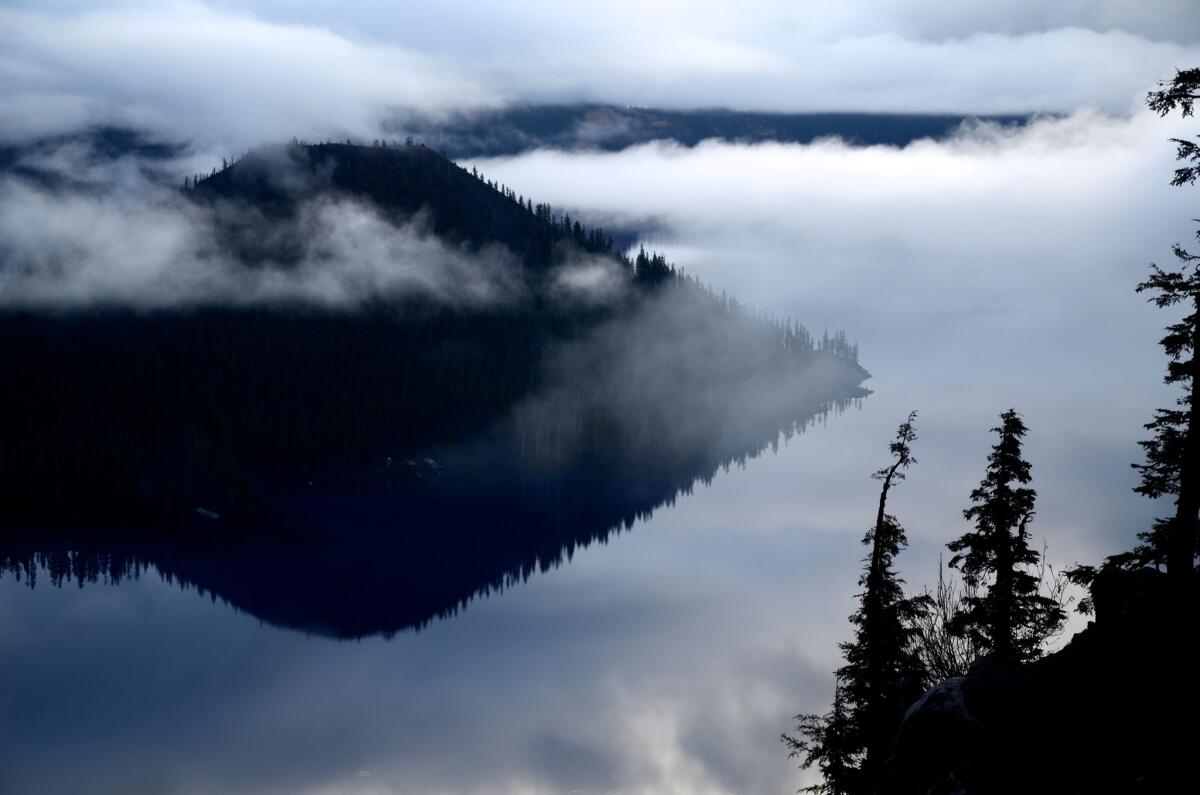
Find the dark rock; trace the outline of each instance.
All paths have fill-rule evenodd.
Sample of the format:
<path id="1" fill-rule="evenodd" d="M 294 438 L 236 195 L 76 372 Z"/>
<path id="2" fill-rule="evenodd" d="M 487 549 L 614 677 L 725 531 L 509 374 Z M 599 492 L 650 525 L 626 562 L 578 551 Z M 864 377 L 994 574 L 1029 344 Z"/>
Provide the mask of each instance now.
<path id="1" fill-rule="evenodd" d="M 1194 684 L 1197 618 L 1196 599 L 1184 600 L 1170 597 L 1158 572 L 1146 571 L 1105 577 L 1094 590 L 1098 618 L 1061 650 L 1031 664 L 1016 666 L 978 664 L 964 678 L 945 681 L 926 693 L 906 714 L 879 791 L 893 793 L 1161 793 L 1192 791 L 1195 785 L 1191 766 L 1196 736 L 1194 722 L 1200 702 Z"/>
<path id="2" fill-rule="evenodd" d="M 906 713 L 896 740 L 895 757 L 903 761 L 904 770 L 896 769 L 897 778 L 906 784 L 906 789 L 917 791 L 954 791 L 941 787 L 953 783 L 956 764 L 984 740 L 985 728 L 975 718 L 967 707 L 962 687 L 963 677 L 956 677 L 942 682 L 924 694 Z"/>
<path id="3" fill-rule="evenodd" d="M 1123 617 L 1130 607 L 1137 608 L 1142 603 L 1158 594 L 1165 585 L 1165 577 L 1155 569 L 1143 568 L 1135 571 L 1101 568 L 1096 574 L 1091 587 L 1092 603 L 1097 622 L 1102 624 L 1116 621 Z"/>

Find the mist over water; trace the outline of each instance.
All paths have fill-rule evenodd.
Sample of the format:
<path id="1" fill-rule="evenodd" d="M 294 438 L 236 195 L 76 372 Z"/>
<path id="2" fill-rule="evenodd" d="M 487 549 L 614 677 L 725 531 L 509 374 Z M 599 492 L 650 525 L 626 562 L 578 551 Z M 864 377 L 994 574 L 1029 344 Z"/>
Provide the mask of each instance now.
<path id="1" fill-rule="evenodd" d="M 1184 128 L 1146 113 L 1116 118 L 1083 113 L 1039 122 L 1021 130 L 967 129 L 954 141 L 861 149 L 830 142 L 808 146 L 706 144 L 691 150 L 654 144 L 615 154 L 538 153 L 477 164 L 482 170 L 587 214 L 655 217 L 666 231 L 652 241 L 691 274 L 769 311 L 801 318 L 814 330 L 837 324 L 859 341 L 875 395 L 842 433 L 873 436 L 878 447 L 910 409 L 920 410 L 918 467 L 899 500 L 913 500 L 909 537 L 942 540 L 955 531 L 966 495 L 981 475 L 989 431 L 1000 411 L 1015 405 L 1031 426 L 1028 448 L 1041 498 L 1034 533 L 1048 537 L 1054 560 L 1092 559 L 1121 548 L 1155 508 L 1131 492 L 1143 423 L 1171 397 L 1162 384 L 1158 347 L 1164 316 L 1132 291 L 1152 261 L 1170 261 L 1170 244 L 1190 239 L 1188 195 L 1169 186 L 1173 152 L 1162 140 Z M 866 473 L 872 447 L 862 447 Z"/>
<path id="2" fill-rule="evenodd" d="M 695 2 L 362 4 L 255 1 L 103 4 L 14 0 L 0 11 L 0 144 L 19 143 L 97 123 L 144 127 L 187 146 L 155 164 L 131 158 L 98 165 L 85 149 L 41 151 L 38 167 L 67 186 L 0 175 L 0 311 L 68 312 L 100 306 L 179 311 L 204 306 L 300 306 L 348 313 L 380 297 L 415 297 L 453 308 L 508 307 L 531 298 L 503 250 L 467 251 L 434 238 L 421 216 L 391 219 L 354 200 L 313 201 L 280 230 L 258 217 L 240 218 L 243 239 L 296 241 L 291 259 L 246 271 L 213 239 L 226 211 L 182 201 L 174 186 L 250 146 L 299 138 L 372 140 L 409 112 L 439 120 L 512 102 L 601 102 L 765 110 L 1060 114 L 1015 131 L 970 124 L 953 140 L 857 149 L 832 139 L 807 145 L 704 143 L 690 150 L 659 141 L 613 153 L 548 151 L 464 164 L 592 225 L 647 231 L 644 242 L 715 288 L 814 331 L 844 329 L 859 343 L 873 395 L 763 455 L 731 468 L 605 542 L 570 548 L 567 561 L 417 630 L 344 642 L 277 627 L 149 573 L 129 582 L 32 588 L 0 576 L 0 791 L 20 792 L 524 794 L 530 793 L 787 794 L 813 779 L 794 770 L 777 738 L 794 713 L 827 707 L 878 486 L 871 479 L 900 420 L 918 409 L 917 466 L 888 503 L 912 539 L 898 566 L 913 590 L 933 581 L 945 542 L 963 531 L 962 509 L 981 476 L 998 412 L 1015 406 L 1031 428 L 1026 447 L 1040 501 L 1032 530 L 1055 566 L 1094 561 L 1127 545 L 1160 509 L 1132 493 L 1143 423 L 1169 401 L 1157 339 L 1170 314 L 1149 307 L 1132 287 L 1194 232 L 1188 193 L 1166 186 L 1174 163 L 1167 137 L 1194 135 L 1194 124 L 1132 111 L 1153 82 L 1196 60 L 1200 21 L 1190 0 L 1043 2 Z M 553 387 L 601 380 L 626 417 L 640 408 L 621 385 L 635 379 L 660 403 L 739 352 L 742 335 L 686 337 L 658 309 L 549 357 L 550 390 L 515 407 L 516 416 L 574 409 Z M 679 416 L 679 446 L 709 450 L 751 417 L 789 405 L 791 387 L 748 379 L 731 391 L 738 414 Z M 587 310 L 625 295 L 609 264 L 580 257 L 552 274 L 545 297 Z M 682 380 L 653 355 L 621 355 L 649 336 L 666 336 L 665 360 L 689 363 Z M 381 560 L 400 579 L 445 560 Z M 586 127 L 577 141 L 600 144 L 613 131 Z"/>
<path id="3" fill-rule="evenodd" d="M 796 712 L 824 709 L 856 588 L 862 534 L 872 519 L 877 485 L 869 479 L 906 412 L 918 409 L 917 465 L 889 504 L 913 540 L 898 566 L 912 589 L 933 581 L 944 543 L 962 531 L 961 511 L 982 473 L 997 413 L 1015 405 L 1031 427 L 1027 450 L 1040 500 L 1033 535 L 1047 540 L 1052 564 L 1091 561 L 1125 546 L 1156 510 L 1131 492 L 1142 424 L 1167 398 L 1156 343 L 1164 318 L 1131 291 L 1151 260 L 1166 261 L 1169 244 L 1188 237 L 1186 198 L 1168 187 L 1170 122 L 1080 114 L 1011 133 L 976 129 L 949 143 L 855 150 L 832 141 L 809 146 L 649 145 L 614 154 L 540 152 L 477 164 L 489 176 L 590 220 L 655 218 L 661 231 L 650 243 L 706 282 L 776 314 L 799 317 L 813 329 L 845 328 L 858 340 L 874 394 L 844 414 L 832 415 L 771 453 L 737 466 L 606 542 L 576 550 L 568 562 L 418 631 L 345 643 L 277 628 L 148 575 L 120 585 L 30 589 L 8 577 L 0 579 L 0 682 L 0 714 L 24 717 L 3 723 L 0 766 L 14 792 L 79 791 L 99 781 L 110 791 L 266 793 L 785 793 L 811 781 L 790 766 L 776 738 Z M 602 287 L 606 275 L 584 269 L 567 279 Z"/>

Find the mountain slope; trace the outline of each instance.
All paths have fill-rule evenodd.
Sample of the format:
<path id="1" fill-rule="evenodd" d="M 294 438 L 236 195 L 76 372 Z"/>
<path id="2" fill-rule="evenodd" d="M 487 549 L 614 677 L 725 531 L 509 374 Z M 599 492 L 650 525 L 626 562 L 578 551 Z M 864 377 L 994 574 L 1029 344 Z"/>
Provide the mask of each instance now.
<path id="1" fill-rule="evenodd" d="M 223 279 L 262 272 L 268 286 L 303 275 L 319 287 L 348 260 L 376 258 L 383 276 L 408 268 L 422 290 L 372 293 L 353 304 L 240 296 L 146 308 L 101 303 L 60 311 L 16 307 L 0 311 L 0 354 L 12 374 L 0 386 L 0 476 L 15 487 L 1 511 L 32 526 L 46 521 L 172 525 L 202 506 L 228 524 L 271 525 L 272 496 L 309 482 L 332 482 L 392 459 L 436 448 L 487 444 L 528 465 L 706 467 L 760 446 L 824 402 L 857 394 L 865 376 L 842 338 L 817 343 L 801 328 L 767 320 L 684 279 L 659 257 L 628 259 L 614 251 L 606 236 L 488 184 L 427 148 L 327 145 L 264 147 L 190 187 L 178 200 L 200 243 L 187 268 L 224 261 Z M 472 303 L 447 297 L 462 281 L 497 277 L 510 290 Z M 421 248 L 376 248 L 379 237 L 421 241 Z M 608 286 L 600 293 L 582 276 L 602 276 Z M 562 292 L 575 281 L 588 285 L 584 294 Z M 344 226 L 361 233 L 346 246 Z M 424 262 L 429 251 L 451 259 Z"/>
<path id="2" fill-rule="evenodd" d="M 346 260 L 373 261 L 373 281 L 355 300 L 331 301 L 318 293 L 210 291 L 162 305 L 98 302 L 64 308 L 0 307 L 0 483 L 0 569 L 28 577 L 41 563 L 56 581 L 128 576 L 149 566 L 275 624 L 340 637 L 396 632 L 453 612 L 476 596 L 520 580 L 625 527 L 730 464 L 760 453 L 865 390 L 856 348 L 839 336 L 815 339 L 795 324 L 772 321 L 683 277 L 658 256 L 623 257 L 602 234 L 490 185 L 425 147 L 364 147 L 328 144 L 261 148 L 167 200 L 197 244 L 174 277 L 199 269 L 242 290 L 302 280 L 326 291 L 369 275 Z M 491 279 L 509 289 L 466 301 L 459 281 Z"/>
<path id="3" fill-rule="evenodd" d="M 567 218 L 555 218 L 547 205 L 536 205 L 471 174 L 437 152 L 422 145 L 373 146 L 327 143 L 323 144 L 260 147 L 232 165 L 199 181 L 189 195 L 197 201 L 212 202 L 221 200 L 243 202 L 277 215 L 295 211 L 297 204 L 319 193 L 334 192 L 366 201 L 394 217 L 408 217 L 424 211 L 432 217 L 431 231 L 441 238 L 478 247 L 500 244 L 514 253 L 526 266 L 545 269 L 561 254 L 555 247 L 570 245 L 589 253 L 613 253 L 612 243 L 598 232 L 581 228 Z"/>

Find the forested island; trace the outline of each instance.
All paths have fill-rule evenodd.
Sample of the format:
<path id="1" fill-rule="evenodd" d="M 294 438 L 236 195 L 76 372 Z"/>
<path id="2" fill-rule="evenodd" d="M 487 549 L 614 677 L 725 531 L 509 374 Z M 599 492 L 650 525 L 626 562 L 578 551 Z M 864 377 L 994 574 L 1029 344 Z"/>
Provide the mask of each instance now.
<path id="1" fill-rule="evenodd" d="M 425 146 L 411 142 L 295 143 L 263 147 L 187 183 L 164 203 L 202 233 L 187 265 L 205 278 L 112 302 L 48 307 L 38 304 L 37 284 L 9 281 L 9 304 L 0 314 L 0 352 L 10 375 L 0 385 L 0 476 L 11 488 L 3 507 L 7 568 L 28 579 L 42 562 L 53 580 L 128 577 L 148 564 L 275 623 L 344 637 L 398 631 L 454 610 L 472 596 L 550 566 L 734 464 L 803 429 L 808 422 L 864 394 L 857 349 L 841 334 L 814 336 L 795 322 L 772 319 L 701 285 L 652 252 L 626 255 L 607 234 L 465 169 Z M 419 576 L 396 577 L 396 565 L 420 569 Z"/>

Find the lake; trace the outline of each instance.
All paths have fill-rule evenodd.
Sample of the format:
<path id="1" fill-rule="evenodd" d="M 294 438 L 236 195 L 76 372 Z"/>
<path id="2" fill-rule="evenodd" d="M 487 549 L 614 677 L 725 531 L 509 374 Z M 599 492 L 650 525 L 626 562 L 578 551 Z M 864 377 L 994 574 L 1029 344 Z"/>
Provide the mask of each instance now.
<path id="1" fill-rule="evenodd" d="M 588 217 L 653 218 L 663 231 L 653 243 L 693 273 L 774 313 L 846 330 L 859 341 L 874 395 L 687 494 L 606 540 L 575 549 L 569 559 L 417 628 L 347 640 L 266 623 L 216 598 L 166 581 L 152 569 L 118 584 L 27 584 L 0 577 L 0 779 L 10 793 L 787 793 L 812 780 L 795 770 L 778 738 L 796 712 L 824 710 L 831 699 L 838 641 L 847 638 L 865 532 L 878 494 L 869 474 L 886 461 L 886 445 L 909 410 L 918 409 L 917 465 L 889 503 L 912 541 L 898 565 L 912 589 L 934 582 L 945 542 L 961 533 L 968 492 L 981 478 L 998 412 L 1015 405 L 1031 427 L 1026 450 L 1040 498 L 1033 536 L 1046 539 L 1054 565 L 1090 562 L 1127 546 L 1156 510 L 1131 492 L 1142 424 L 1167 400 L 1156 341 L 1166 318 L 1132 293 L 1149 260 L 1167 261 L 1169 244 L 1190 235 L 1181 196 L 1164 185 L 1171 164 L 1165 129 L 1141 114 L 1130 119 L 1067 118 L 992 140 L 892 149 L 704 145 L 692 151 L 650 146 L 609 155 L 540 153 L 481 163 L 487 175 Z M 425 562 L 396 560 L 395 577 L 413 577 Z"/>

